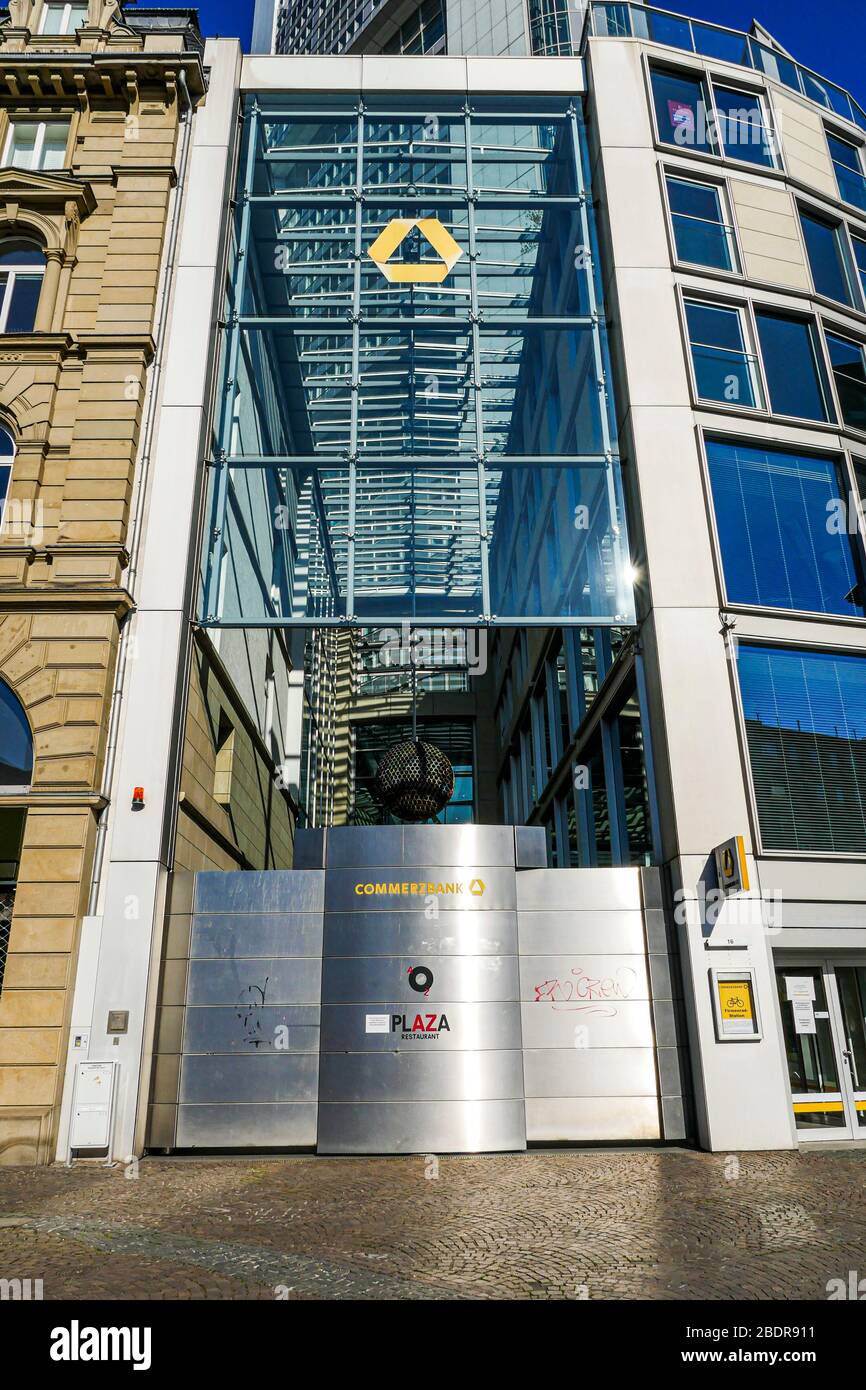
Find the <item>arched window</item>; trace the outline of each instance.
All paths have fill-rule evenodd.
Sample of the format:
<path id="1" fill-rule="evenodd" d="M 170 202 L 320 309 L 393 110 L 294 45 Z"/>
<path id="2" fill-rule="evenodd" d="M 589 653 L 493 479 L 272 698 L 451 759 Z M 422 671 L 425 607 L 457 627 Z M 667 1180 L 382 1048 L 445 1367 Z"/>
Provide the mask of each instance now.
<path id="1" fill-rule="evenodd" d="M 8 685 L 0 680 L 0 792 L 29 787 L 32 779 L 33 759 L 32 736 L 28 720 L 20 701 Z"/>
<path id="2" fill-rule="evenodd" d="M 0 333 L 28 333 L 34 330 L 39 297 L 45 270 L 45 257 L 43 251 L 35 242 L 19 239 L 5 239 L 0 242 Z"/>

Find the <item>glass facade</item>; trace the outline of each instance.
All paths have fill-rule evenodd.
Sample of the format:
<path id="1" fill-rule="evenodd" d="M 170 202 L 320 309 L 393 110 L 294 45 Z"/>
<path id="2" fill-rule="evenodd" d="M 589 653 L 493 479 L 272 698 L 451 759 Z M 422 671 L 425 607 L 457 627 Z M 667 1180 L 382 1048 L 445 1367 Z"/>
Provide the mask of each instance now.
<path id="1" fill-rule="evenodd" d="M 634 618 L 595 239 L 589 206 L 581 112 L 565 99 L 464 100 L 392 96 L 359 103 L 335 98 L 319 106 L 278 97 L 247 100 L 223 359 L 223 391 L 214 450 L 203 620 L 209 626 L 373 625 L 405 620 L 439 624 L 630 623 Z"/>
<path id="2" fill-rule="evenodd" d="M 540 660 L 531 652 L 526 631 L 503 636 L 494 657 L 499 669 L 496 726 L 501 746 L 500 795 L 505 821 L 543 825 L 547 835 L 549 864 L 553 867 L 617 866 L 653 863 L 654 846 L 647 750 L 637 691 L 636 659 L 629 634 L 621 629 L 567 630 L 551 634 Z M 615 697 L 604 683 L 615 666 L 624 679 L 617 681 Z"/>

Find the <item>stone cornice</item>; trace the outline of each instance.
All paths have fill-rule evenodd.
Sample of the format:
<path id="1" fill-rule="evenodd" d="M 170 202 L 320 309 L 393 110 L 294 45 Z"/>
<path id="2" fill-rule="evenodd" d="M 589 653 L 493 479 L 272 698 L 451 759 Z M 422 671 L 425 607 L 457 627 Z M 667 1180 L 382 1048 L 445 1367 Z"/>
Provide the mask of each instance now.
<path id="1" fill-rule="evenodd" d="M 40 333 L 1 335 L 0 340 L 0 365 L 16 362 L 62 361 L 74 355 L 126 359 L 137 353 L 148 366 L 155 356 L 155 344 L 152 335 L 115 333 L 111 334 L 79 332 L 74 334 Z"/>
<path id="2" fill-rule="evenodd" d="M 115 587 L 97 588 L 78 585 L 43 587 L 8 586 L 0 579 L 0 616 L 24 610 L 29 613 L 52 611 L 60 608 L 64 611 L 113 612 L 118 622 L 134 610 L 135 603 L 127 590 Z M 0 558 L 23 553 L 22 547 L 0 545 Z M 77 547 L 73 553 L 92 554 L 91 547 Z M 65 551 L 59 547 L 54 550 L 55 555 Z"/>
<path id="3" fill-rule="evenodd" d="M 32 48 L 22 51 L 11 51 L 0 42 L 0 96 L 8 96 L 17 101 L 87 100 L 89 93 L 115 98 L 119 96 L 132 97 L 141 81 L 163 84 L 168 96 L 173 98 L 179 70 L 185 71 L 188 89 L 194 102 L 204 96 L 206 88 L 201 57 L 196 53 L 118 52 L 114 50 L 91 52 L 38 52 Z"/>
<path id="4" fill-rule="evenodd" d="M 102 810 L 108 805 L 108 799 L 100 792 L 52 790 L 41 785 L 39 788 L 12 792 L 0 792 L 0 808 L 25 809 L 39 807 L 47 809 L 69 809 L 82 808 Z"/>

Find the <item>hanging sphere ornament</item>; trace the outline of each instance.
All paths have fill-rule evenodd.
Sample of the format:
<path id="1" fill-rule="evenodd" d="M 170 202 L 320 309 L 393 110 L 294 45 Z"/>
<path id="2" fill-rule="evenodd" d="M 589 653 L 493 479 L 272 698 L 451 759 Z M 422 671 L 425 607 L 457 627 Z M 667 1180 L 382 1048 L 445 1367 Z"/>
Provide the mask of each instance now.
<path id="1" fill-rule="evenodd" d="M 422 822 L 435 816 L 449 803 L 454 791 L 454 771 L 448 758 L 439 747 L 423 741 L 406 741 L 393 746 L 383 756 L 379 764 L 373 784 L 374 793 L 384 808 L 399 819 L 410 822 Z"/>

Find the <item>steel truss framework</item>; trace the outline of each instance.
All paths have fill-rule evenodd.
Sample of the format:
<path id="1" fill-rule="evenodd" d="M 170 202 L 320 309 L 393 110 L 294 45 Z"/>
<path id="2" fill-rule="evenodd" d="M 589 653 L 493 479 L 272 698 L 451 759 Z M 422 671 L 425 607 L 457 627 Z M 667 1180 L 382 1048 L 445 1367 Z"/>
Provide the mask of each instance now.
<path id="1" fill-rule="evenodd" d="M 245 105 L 204 578 L 201 621 L 211 627 L 371 626 L 409 621 L 444 626 L 550 624 L 621 626 L 634 621 L 597 252 L 580 107 L 561 98 L 469 99 L 429 94 L 354 101 L 249 97 Z M 368 253 L 397 218 L 414 226 L 388 258 L 389 274 Z M 461 252 L 444 277 L 431 272 L 440 261 L 427 231 L 436 220 Z"/>

